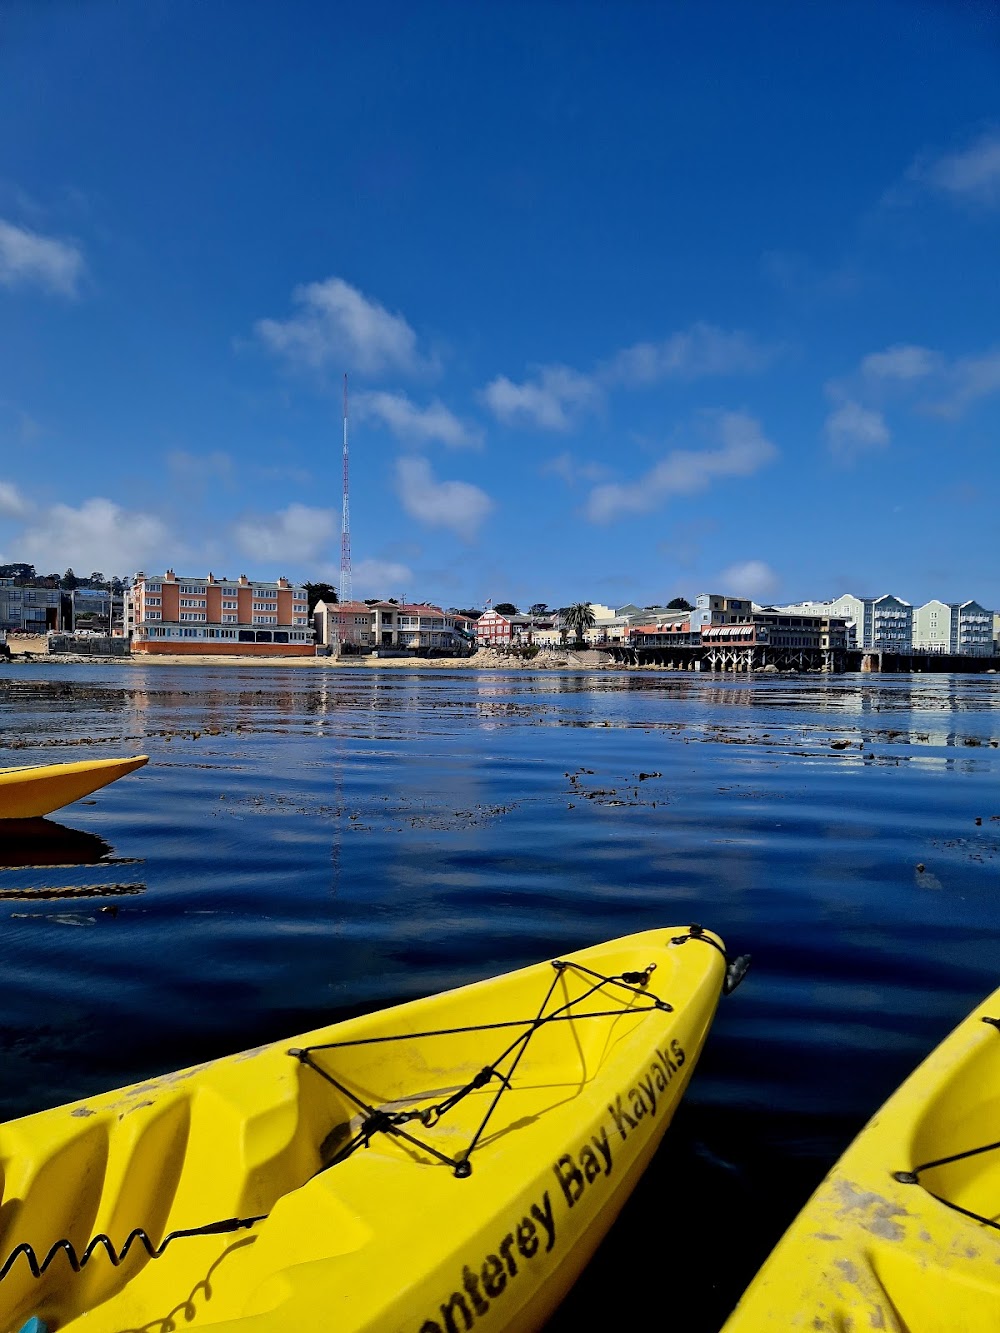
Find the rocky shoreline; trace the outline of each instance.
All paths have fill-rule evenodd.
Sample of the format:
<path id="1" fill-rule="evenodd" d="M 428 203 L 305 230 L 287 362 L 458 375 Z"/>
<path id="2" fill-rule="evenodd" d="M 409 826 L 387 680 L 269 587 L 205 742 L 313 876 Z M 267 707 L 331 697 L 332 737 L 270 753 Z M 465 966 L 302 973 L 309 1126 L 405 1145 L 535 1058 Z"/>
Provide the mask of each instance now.
<path id="1" fill-rule="evenodd" d="M 522 658 L 488 649 L 480 649 L 470 656 L 452 657 L 279 657 L 149 654 L 110 657 L 84 654 L 50 654 L 43 650 L 23 647 L 23 641 L 10 643 L 11 653 L 9 664 L 53 665 L 58 664 L 112 666 L 126 668 L 137 666 L 210 666 L 267 668 L 275 666 L 327 670 L 493 670 L 526 672 L 557 670 L 591 670 L 621 669 L 621 665 L 597 650 L 574 652 L 569 650 L 543 651 L 532 658 Z"/>

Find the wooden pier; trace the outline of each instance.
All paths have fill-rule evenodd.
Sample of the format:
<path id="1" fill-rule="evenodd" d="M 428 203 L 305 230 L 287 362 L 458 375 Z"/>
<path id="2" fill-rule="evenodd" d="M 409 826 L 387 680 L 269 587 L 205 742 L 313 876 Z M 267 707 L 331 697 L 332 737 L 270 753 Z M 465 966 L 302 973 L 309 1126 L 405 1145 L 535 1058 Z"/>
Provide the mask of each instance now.
<path id="1" fill-rule="evenodd" d="M 928 653 L 895 653 L 854 649 L 778 648 L 767 646 L 688 645 L 644 647 L 605 645 L 601 650 L 623 665 L 671 670 L 719 673 L 792 672 L 834 674 L 849 672 L 874 673 L 974 673 L 1000 672 L 1000 658 Z"/>

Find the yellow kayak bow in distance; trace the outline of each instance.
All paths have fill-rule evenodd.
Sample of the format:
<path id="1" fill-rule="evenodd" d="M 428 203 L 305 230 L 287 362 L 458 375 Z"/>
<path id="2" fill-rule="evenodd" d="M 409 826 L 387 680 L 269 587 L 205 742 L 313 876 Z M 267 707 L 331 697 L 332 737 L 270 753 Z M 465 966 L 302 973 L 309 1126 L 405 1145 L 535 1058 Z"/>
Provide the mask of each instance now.
<path id="1" fill-rule="evenodd" d="M 967 1017 L 901 1086 L 848 1148 L 785 1234 L 726 1323 L 724 1333 L 837 1333 L 874 1329 L 889 1333 L 995 1333 L 1000 1326 L 1000 989 Z"/>
<path id="2" fill-rule="evenodd" d="M 149 757 L 144 755 L 128 758 L 89 760 L 41 766 L 28 766 L 0 769 L 0 820 L 29 819 L 47 815 L 91 793 L 146 764 Z"/>
<path id="3" fill-rule="evenodd" d="M 719 938 L 698 927 L 674 927 L 625 937 L 534 966 L 0 1126 L 0 1333 L 16 1333 L 33 1317 L 61 1333 L 218 1327 L 246 1333 L 411 1330 L 416 1333 L 539 1328 L 558 1305 L 608 1229 L 656 1148 L 695 1066 L 721 993 L 734 985 L 749 960 L 728 963 Z"/>

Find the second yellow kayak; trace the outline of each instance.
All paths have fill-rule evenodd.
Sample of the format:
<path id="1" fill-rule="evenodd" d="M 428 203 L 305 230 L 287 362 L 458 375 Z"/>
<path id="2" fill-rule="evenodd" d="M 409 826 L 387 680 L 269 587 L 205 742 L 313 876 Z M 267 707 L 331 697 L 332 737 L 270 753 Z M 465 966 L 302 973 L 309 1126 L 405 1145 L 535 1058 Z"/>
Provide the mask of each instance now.
<path id="1" fill-rule="evenodd" d="M 29 819 L 46 815 L 91 793 L 146 764 L 149 756 L 90 760 L 40 766 L 28 766 L 0 769 L 0 820 Z"/>
<path id="2" fill-rule="evenodd" d="M 906 1081 L 854 1141 L 811 1198 L 761 1270 L 725 1326 L 725 1333 L 844 1333 L 848 1330 L 882 1330 L 886 1333 L 995 1333 L 1000 1326 L 1000 989 L 966 1018 Z"/>

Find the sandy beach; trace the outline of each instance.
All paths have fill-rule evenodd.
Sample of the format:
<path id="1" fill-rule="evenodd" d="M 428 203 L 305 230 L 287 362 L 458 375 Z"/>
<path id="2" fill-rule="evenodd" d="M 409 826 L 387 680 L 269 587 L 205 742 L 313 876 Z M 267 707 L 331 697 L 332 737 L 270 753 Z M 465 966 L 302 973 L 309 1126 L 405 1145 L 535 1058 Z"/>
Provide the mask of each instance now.
<path id="1" fill-rule="evenodd" d="M 566 650 L 542 651 L 535 658 L 525 659 L 483 648 L 470 656 L 456 657 L 272 657 L 263 658 L 251 655 L 184 655 L 139 653 L 112 657 L 82 654 L 49 654 L 43 637 L 8 635 L 11 663 L 94 664 L 121 666 L 209 666 L 266 668 L 275 666 L 328 670 L 480 670 L 537 671 L 566 669 L 597 670 L 618 665 L 598 650 L 575 652 Z"/>

